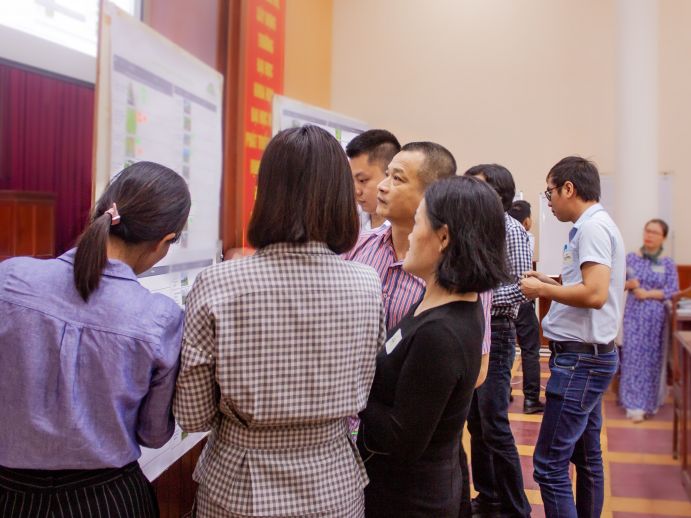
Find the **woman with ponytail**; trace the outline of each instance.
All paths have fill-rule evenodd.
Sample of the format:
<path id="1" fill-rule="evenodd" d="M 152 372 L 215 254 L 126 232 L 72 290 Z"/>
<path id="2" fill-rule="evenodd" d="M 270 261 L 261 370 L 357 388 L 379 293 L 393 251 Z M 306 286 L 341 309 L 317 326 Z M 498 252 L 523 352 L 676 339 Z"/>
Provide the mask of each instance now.
<path id="1" fill-rule="evenodd" d="M 99 200 L 76 248 L 55 259 L 13 258 L 0 263 L 0 495 L 0 516 L 35 518 L 62 516 L 138 518 L 159 516 L 154 493 L 137 464 L 141 446 L 160 448 L 171 436 L 175 427 L 170 406 L 179 363 L 182 329 L 182 311 L 170 298 L 148 292 L 136 278 L 164 257 L 186 223 L 190 207 L 190 196 L 185 180 L 173 171 L 155 163 L 139 162 L 118 173 Z"/>

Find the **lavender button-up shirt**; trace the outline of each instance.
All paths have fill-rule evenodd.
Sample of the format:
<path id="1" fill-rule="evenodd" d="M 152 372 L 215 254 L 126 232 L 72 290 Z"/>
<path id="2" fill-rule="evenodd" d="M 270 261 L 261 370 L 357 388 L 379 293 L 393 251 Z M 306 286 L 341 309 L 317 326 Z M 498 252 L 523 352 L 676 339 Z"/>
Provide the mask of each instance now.
<path id="1" fill-rule="evenodd" d="M 0 465 L 13 468 L 44 469 L 93 469 L 122 466 L 140 457 L 140 445 L 160 448 L 171 436 L 174 429 L 171 404 L 179 362 L 182 328 L 182 311 L 171 299 L 159 294 L 153 294 L 139 284 L 131 268 L 120 261 L 108 261 L 98 288 L 85 304 L 73 286 L 73 250 L 56 259 L 13 258 L 0 263 Z"/>

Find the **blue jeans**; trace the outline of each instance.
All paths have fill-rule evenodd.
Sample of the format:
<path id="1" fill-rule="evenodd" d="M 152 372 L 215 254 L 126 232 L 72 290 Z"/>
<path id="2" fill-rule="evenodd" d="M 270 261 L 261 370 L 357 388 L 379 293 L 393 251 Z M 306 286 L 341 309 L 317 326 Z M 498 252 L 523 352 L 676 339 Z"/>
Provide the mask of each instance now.
<path id="1" fill-rule="evenodd" d="M 609 385 L 617 368 L 618 360 L 617 351 L 603 354 L 553 353 L 550 359 L 551 374 L 546 389 L 546 406 L 534 455 L 534 479 L 539 484 L 546 516 L 553 518 L 575 518 L 600 517 L 604 499 L 604 481 L 600 440 L 602 421 L 601 405 L 602 395 Z M 574 462 L 577 474 L 575 503 L 568 471 L 570 462 Z"/>
<path id="2" fill-rule="evenodd" d="M 524 491 L 520 460 L 508 419 L 509 398 L 511 387 L 511 370 L 515 356 L 516 337 L 514 323 L 507 319 L 498 319 L 494 317 L 491 324 L 492 340 L 486 381 L 474 392 L 468 419 L 468 429 L 471 435 L 471 462 L 474 486 L 479 493 L 477 501 L 484 504 L 500 503 L 504 514 L 512 516 L 530 516 L 531 508 Z"/>

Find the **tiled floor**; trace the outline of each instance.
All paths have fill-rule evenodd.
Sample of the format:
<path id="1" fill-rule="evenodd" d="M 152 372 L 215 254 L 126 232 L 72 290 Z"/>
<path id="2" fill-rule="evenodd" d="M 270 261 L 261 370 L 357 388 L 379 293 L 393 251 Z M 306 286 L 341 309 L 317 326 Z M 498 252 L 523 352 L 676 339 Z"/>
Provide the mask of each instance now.
<path id="1" fill-rule="evenodd" d="M 626 419 L 624 410 L 617 406 L 615 394 L 609 391 L 604 397 L 603 406 L 604 424 L 602 434 L 603 459 L 605 472 L 605 505 L 602 518 L 658 518 L 674 516 L 691 517 L 691 504 L 681 483 L 680 464 L 672 458 L 672 419 L 671 404 L 666 404 L 655 417 L 640 424 L 635 424 Z M 538 487 L 532 476 L 532 455 L 541 422 L 541 415 L 525 415 L 522 411 L 523 399 L 520 360 L 517 356 L 512 382 L 514 401 L 510 406 L 509 415 L 513 432 L 521 459 L 526 493 L 533 508 L 533 518 L 545 517 Z M 542 386 L 546 384 L 549 373 L 547 358 L 541 358 Z M 468 434 L 464 432 L 465 451 L 470 451 Z"/>

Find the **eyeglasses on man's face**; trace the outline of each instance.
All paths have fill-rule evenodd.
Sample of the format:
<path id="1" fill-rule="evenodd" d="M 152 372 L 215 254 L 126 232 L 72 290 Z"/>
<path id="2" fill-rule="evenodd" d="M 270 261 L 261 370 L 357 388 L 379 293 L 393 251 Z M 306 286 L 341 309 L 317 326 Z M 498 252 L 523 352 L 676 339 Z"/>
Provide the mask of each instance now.
<path id="1" fill-rule="evenodd" d="M 552 195 L 552 191 L 558 188 L 559 187 L 554 186 L 554 187 L 549 188 L 544 191 L 545 196 L 547 200 L 547 201 L 551 201 Z"/>

